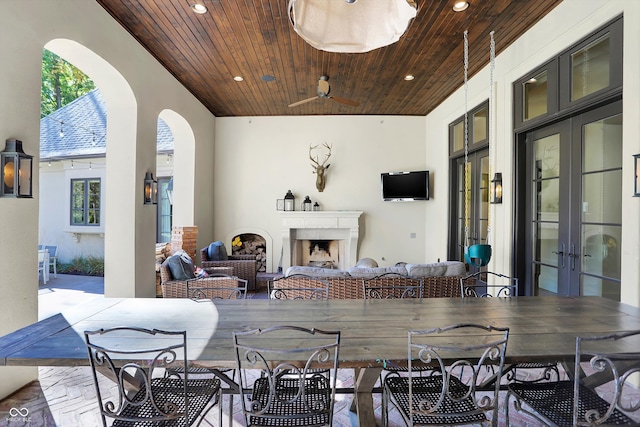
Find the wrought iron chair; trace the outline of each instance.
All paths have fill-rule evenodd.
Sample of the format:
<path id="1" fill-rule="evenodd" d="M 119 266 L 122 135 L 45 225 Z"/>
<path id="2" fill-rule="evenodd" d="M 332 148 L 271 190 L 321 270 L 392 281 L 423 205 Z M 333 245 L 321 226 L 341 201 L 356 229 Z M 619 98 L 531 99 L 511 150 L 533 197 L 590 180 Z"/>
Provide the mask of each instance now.
<path id="1" fill-rule="evenodd" d="M 228 299 L 246 299 L 248 284 L 247 280 L 219 273 L 211 273 L 205 278 L 199 279 L 186 280 L 186 297 L 198 301 L 204 301 Z M 229 398 L 229 423 L 232 424 L 233 412 L 233 395 L 238 393 L 238 387 L 235 381 L 235 370 L 224 368 L 190 367 L 189 374 L 193 376 L 213 376 L 223 381 L 226 386 L 221 388 L 221 394 L 227 394 Z M 181 375 L 185 372 L 183 367 L 178 367 L 170 370 L 171 375 Z M 222 426 L 223 412 L 221 407 L 219 415 L 219 422 Z"/>
<path id="2" fill-rule="evenodd" d="M 329 295 L 329 282 L 326 280 L 305 275 L 299 274 L 292 275 L 273 280 L 268 283 L 268 294 L 270 299 L 317 300 L 327 300 Z"/>
<path id="3" fill-rule="evenodd" d="M 188 373 L 181 375 L 166 374 L 173 366 L 187 366 L 186 331 L 165 331 L 128 327 L 118 327 L 84 332 L 103 425 L 107 427 L 107 418 L 114 421 L 112 426 L 190 426 L 202 421 L 207 412 L 218 403 L 220 395 L 220 380 L 212 378 L 196 379 L 189 378 Z M 97 376 L 98 371 L 117 382 L 117 396 L 113 395 L 111 382 Z"/>
<path id="4" fill-rule="evenodd" d="M 240 278 L 223 274 L 211 274 L 203 279 L 186 280 L 187 298 L 195 300 L 238 299 L 246 299 L 248 286 L 248 281 Z"/>
<path id="5" fill-rule="evenodd" d="M 406 299 L 411 298 L 422 299 L 422 283 L 421 279 L 404 276 L 394 273 L 387 273 L 372 278 L 363 280 L 363 289 L 364 299 Z"/>
<path id="6" fill-rule="evenodd" d="M 480 271 L 460 278 L 461 293 L 462 298 L 469 297 L 506 297 L 517 296 L 518 288 L 518 278 L 512 277 L 497 273 L 486 271 Z"/>
<path id="7" fill-rule="evenodd" d="M 509 404 L 513 397 L 514 408 L 531 416 L 541 423 L 561 426 L 640 425 L 639 416 L 640 404 L 636 398 L 629 399 L 629 392 L 637 392 L 633 377 L 640 373 L 640 330 L 601 336 L 577 337 L 573 380 L 568 380 L 535 384 L 510 383 L 507 395 L 506 416 L 509 421 Z M 613 343 L 624 346 L 626 350 L 620 353 L 610 351 Z M 533 410 L 525 409 L 524 403 Z"/>
<path id="8" fill-rule="evenodd" d="M 243 412 L 247 426 L 332 426 L 340 337 L 340 332 L 330 332 L 293 326 L 275 326 L 264 330 L 260 329 L 244 332 L 234 332 L 233 336 L 240 382 Z"/>
<path id="9" fill-rule="evenodd" d="M 421 300 L 423 291 L 423 282 L 419 279 L 400 275 L 396 273 L 387 273 L 368 279 L 363 279 L 363 293 L 364 299 L 416 299 Z M 384 370 L 381 372 L 380 379 L 382 385 L 385 377 L 389 375 L 398 375 L 409 370 L 406 363 L 386 360 L 384 363 Z M 422 366 L 420 370 L 416 364 L 414 364 L 414 371 L 431 371 L 433 367 L 427 366 Z"/>
<path id="10" fill-rule="evenodd" d="M 490 389 L 485 387 L 484 381 L 495 371 L 500 374 L 503 366 L 509 332 L 508 328 L 467 324 L 462 324 L 420 331 L 409 331 L 408 336 L 409 349 L 408 354 L 408 376 L 386 376 L 384 383 L 382 408 L 383 426 L 388 424 L 389 402 L 395 406 L 408 426 L 423 425 L 485 424 L 498 425 L 498 416 L 500 383 L 494 382 Z M 417 361 L 422 365 L 433 365 L 433 372 L 429 375 L 416 377 L 413 367 Z"/>
<path id="11" fill-rule="evenodd" d="M 518 278 L 487 271 L 481 271 L 465 276 L 460 279 L 460 286 L 462 298 L 489 297 L 500 297 L 505 298 L 516 297 L 518 293 Z M 504 368 L 504 378 L 510 382 L 514 381 L 528 383 L 535 383 L 543 381 L 560 380 L 560 372 L 557 363 L 517 363 Z"/>

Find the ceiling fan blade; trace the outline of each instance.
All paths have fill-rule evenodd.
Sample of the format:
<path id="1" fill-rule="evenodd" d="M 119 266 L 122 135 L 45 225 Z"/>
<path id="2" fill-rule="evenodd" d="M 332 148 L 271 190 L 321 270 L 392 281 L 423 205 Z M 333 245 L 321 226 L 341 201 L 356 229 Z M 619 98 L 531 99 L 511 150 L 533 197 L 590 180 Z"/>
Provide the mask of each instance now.
<path id="1" fill-rule="evenodd" d="M 328 97 L 331 99 L 332 99 L 337 102 L 340 103 L 347 105 L 356 107 L 359 106 L 359 102 L 344 98 L 337 97 L 333 96 Z"/>
<path id="2" fill-rule="evenodd" d="M 289 105 L 287 106 L 291 107 L 294 107 L 311 101 L 315 100 L 319 98 L 319 96 L 315 96 L 310 98 L 296 102 Z"/>

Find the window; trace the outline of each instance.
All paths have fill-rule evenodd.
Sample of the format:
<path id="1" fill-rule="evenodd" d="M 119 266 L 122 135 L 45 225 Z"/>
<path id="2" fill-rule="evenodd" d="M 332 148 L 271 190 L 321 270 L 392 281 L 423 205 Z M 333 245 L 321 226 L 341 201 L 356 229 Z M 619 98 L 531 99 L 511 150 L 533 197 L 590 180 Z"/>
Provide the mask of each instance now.
<path id="1" fill-rule="evenodd" d="M 558 64 L 556 58 L 529 73 L 514 83 L 515 123 L 516 128 L 548 118 L 550 114 L 558 112 L 558 77 L 557 68 Z"/>
<path id="2" fill-rule="evenodd" d="M 623 43 L 622 26 L 623 20 L 620 18 L 612 23 L 597 31 L 574 46 L 559 57 L 560 80 L 563 85 L 560 94 L 560 107 L 564 109 L 580 106 L 617 91 L 622 87 L 622 49 Z"/>
<path id="3" fill-rule="evenodd" d="M 486 101 L 468 112 L 468 135 L 469 151 L 473 151 L 484 146 L 488 145 L 488 128 L 489 124 L 488 109 L 488 101 Z M 464 154 L 464 115 L 449 125 L 450 156 L 455 157 Z"/>
<path id="4" fill-rule="evenodd" d="M 99 178 L 88 178 L 84 179 L 71 179 L 71 197 L 70 224 L 73 226 L 100 226 L 100 220 L 101 182 Z"/>
<path id="5" fill-rule="evenodd" d="M 514 83 L 514 120 L 516 129 L 531 128 L 541 123 L 545 123 L 551 117 L 584 107 L 617 94 L 622 86 L 622 18 L 618 18 L 581 41 L 553 58 L 547 63 L 525 75 Z"/>
<path id="6" fill-rule="evenodd" d="M 488 100 L 468 112 L 468 162 L 465 164 L 464 123 L 464 115 L 448 125 L 451 163 L 450 190 L 451 211 L 453 215 L 450 221 L 449 259 L 463 260 L 465 244 L 486 243 L 488 219 L 489 160 L 488 156 L 489 134 L 489 109 Z"/>
<path id="7" fill-rule="evenodd" d="M 157 242 L 171 242 L 172 226 L 172 201 L 168 196 L 168 188 L 173 185 L 172 180 L 174 178 L 160 177 L 158 179 L 158 192 L 157 197 L 158 201 L 157 208 Z"/>

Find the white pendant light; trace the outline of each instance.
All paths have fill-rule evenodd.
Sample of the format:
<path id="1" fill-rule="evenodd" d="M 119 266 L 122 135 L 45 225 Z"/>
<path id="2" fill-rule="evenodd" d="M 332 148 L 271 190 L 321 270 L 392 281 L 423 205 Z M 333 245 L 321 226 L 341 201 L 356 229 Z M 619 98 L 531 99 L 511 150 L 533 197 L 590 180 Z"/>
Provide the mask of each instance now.
<path id="1" fill-rule="evenodd" d="M 313 47 L 323 51 L 342 53 L 363 53 L 395 43 L 406 31 L 411 21 L 416 17 L 417 8 L 414 0 L 365 1 L 339 0 L 289 0 L 289 14 L 292 25 L 297 34 Z"/>

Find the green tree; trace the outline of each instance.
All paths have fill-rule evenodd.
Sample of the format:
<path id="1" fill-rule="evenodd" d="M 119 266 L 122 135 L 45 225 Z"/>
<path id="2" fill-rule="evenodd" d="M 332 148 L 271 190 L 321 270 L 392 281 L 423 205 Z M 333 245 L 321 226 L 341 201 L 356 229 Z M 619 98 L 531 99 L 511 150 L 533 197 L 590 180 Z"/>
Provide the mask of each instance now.
<path id="1" fill-rule="evenodd" d="M 42 59 L 42 81 L 41 104 L 41 115 L 45 116 L 53 112 L 95 88 L 94 82 L 85 74 L 77 68 L 52 52 L 44 49 Z"/>

